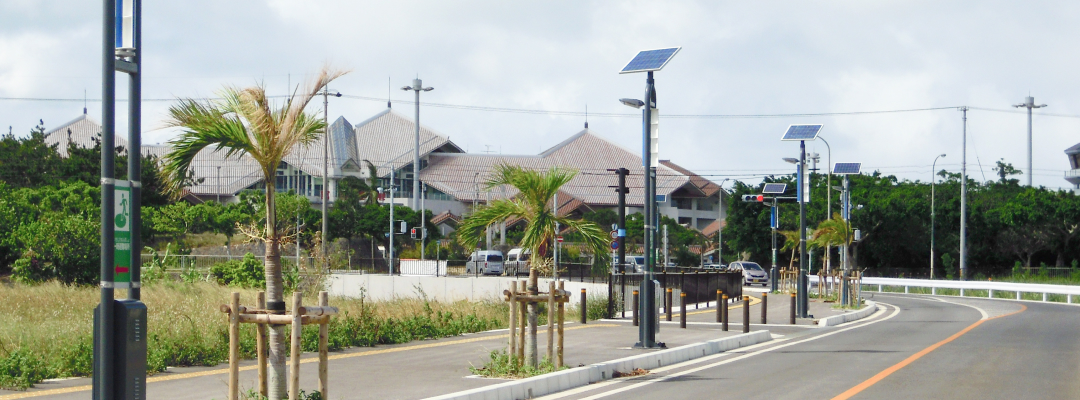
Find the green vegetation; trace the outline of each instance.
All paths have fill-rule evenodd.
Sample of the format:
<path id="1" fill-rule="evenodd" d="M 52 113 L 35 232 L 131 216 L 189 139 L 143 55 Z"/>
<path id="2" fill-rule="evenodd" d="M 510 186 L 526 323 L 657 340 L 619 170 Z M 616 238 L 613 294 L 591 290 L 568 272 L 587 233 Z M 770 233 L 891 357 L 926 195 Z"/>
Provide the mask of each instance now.
<path id="1" fill-rule="evenodd" d="M 545 358 L 536 366 L 530 366 L 523 362 L 516 355 L 508 355 L 505 350 L 494 350 L 489 354 L 490 360 L 480 367 L 470 367 L 470 371 L 477 375 L 494 378 L 515 379 L 527 378 L 560 370 L 568 369 L 568 367 L 556 368 L 554 364 L 549 359 Z"/>
<path id="2" fill-rule="evenodd" d="M 1032 279 L 1036 265 L 1043 263 L 1053 266 L 1058 274 L 1073 262 L 1080 259 L 1080 197 L 1070 192 L 1020 186 L 1017 180 L 1009 178 L 1015 171 L 1008 163 L 998 162 L 999 180 L 979 182 L 968 176 L 968 263 L 972 280 L 980 275 L 997 279 Z M 852 210 L 850 225 L 862 232 L 862 241 L 852 244 L 852 257 L 857 269 L 869 269 L 868 273 L 887 276 L 928 277 L 929 273 L 930 235 L 930 186 L 928 182 L 902 180 L 876 173 L 850 176 L 852 204 L 863 206 Z M 771 235 L 769 209 L 760 204 L 731 201 L 729 205 L 727 223 L 724 233 L 724 254 L 746 254 L 749 259 L 761 263 L 771 258 Z M 960 175 L 941 171 L 935 190 L 937 259 L 934 266 L 938 277 L 958 277 L 960 202 Z M 811 176 L 812 202 L 807 205 L 808 226 L 827 228 L 817 242 L 843 243 L 844 229 L 826 216 L 826 175 L 818 173 Z M 780 203 L 780 230 L 798 230 L 798 203 Z M 736 182 L 731 198 L 760 192 L 761 185 L 751 186 Z M 824 252 L 817 250 L 814 254 L 813 272 L 824 264 Z M 765 182 L 783 182 L 794 188 L 793 177 L 768 177 Z M 840 212 L 840 193 L 833 193 L 832 212 Z M 794 257 L 789 251 L 780 254 L 779 264 L 785 264 Z M 1011 272 L 1014 262 L 1021 262 L 1024 274 Z M 1047 276 L 1044 280 L 1064 283 L 1069 281 Z M 833 266 L 838 265 L 839 254 L 833 249 Z"/>
<path id="3" fill-rule="evenodd" d="M 9 305 L 0 310 L 0 387 L 8 389 L 24 389 L 44 379 L 90 375 L 92 364 L 92 311 L 98 301 L 98 290 L 88 286 L 71 286 L 50 282 L 36 285 L 13 284 L 0 290 L 0 303 Z M 194 283 L 165 282 L 143 287 L 143 300 L 151 310 L 148 322 L 148 365 L 151 372 L 159 372 L 170 366 L 213 366 L 226 361 L 228 356 L 227 317 L 216 309 L 226 302 L 231 291 L 240 291 L 244 304 L 254 304 L 255 289 L 232 288 L 204 282 Z M 461 302 L 445 303 L 420 299 L 400 299 L 382 302 L 375 302 L 360 298 L 331 298 L 329 303 L 341 309 L 341 314 L 331 320 L 329 342 L 332 351 L 352 347 L 363 347 L 445 337 L 506 327 L 509 308 L 502 302 Z M 241 355 L 253 359 L 255 351 L 254 327 L 246 324 L 241 330 Z M 317 332 L 316 326 L 306 326 L 303 330 L 305 351 L 315 351 Z M 305 303 L 315 303 L 314 293 L 305 296 Z"/>

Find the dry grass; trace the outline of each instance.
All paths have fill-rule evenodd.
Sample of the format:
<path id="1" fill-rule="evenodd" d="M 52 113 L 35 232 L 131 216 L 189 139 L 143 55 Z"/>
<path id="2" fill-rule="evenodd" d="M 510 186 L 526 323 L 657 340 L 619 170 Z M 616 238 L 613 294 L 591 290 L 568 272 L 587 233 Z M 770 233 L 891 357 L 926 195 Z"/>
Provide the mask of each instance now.
<path id="1" fill-rule="evenodd" d="M 34 286 L 8 285 L 0 287 L 0 303 L 5 305 L 0 311 L 0 368 L 20 354 L 31 363 L 8 371 L 33 369 L 38 372 L 26 381 L 31 384 L 44 379 L 88 374 L 92 365 L 92 338 L 93 310 L 101 298 L 97 287 L 75 287 L 51 282 Z M 212 283 L 163 283 L 143 288 L 142 300 L 148 306 L 148 363 L 151 371 L 162 371 L 166 366 L 215 365 L 227 359 L 227 317 L 218 310 L 219 305 L 228 303 L 231 292 L 240 291 L 242 304 L 255 305 L 255 290 L 225 287 Z M 330 303 L 342 312 L 331 325 L 332 339 L 337 348 L 403 342 L 416 339 L 448 336 L 466 332 L 506 327 L 508 310 L 504 302 L 462 302 L 444 303 L 419 299 L 400 299 L 383 302 L 366 301 L 361 298 L 331 298 Z M 254 353 L 254 329 L 241 329 L 241 352 L 250 358 Z M 17 387 L 27 385 L 3 381 L 5 372 L 0 369 L 0 386 Z M 312 293 L 304 297 L 304 304 L 316 304 L 318 298 Z M 126 297 L 126 293 L 117 293 L 117 298 Z"/>

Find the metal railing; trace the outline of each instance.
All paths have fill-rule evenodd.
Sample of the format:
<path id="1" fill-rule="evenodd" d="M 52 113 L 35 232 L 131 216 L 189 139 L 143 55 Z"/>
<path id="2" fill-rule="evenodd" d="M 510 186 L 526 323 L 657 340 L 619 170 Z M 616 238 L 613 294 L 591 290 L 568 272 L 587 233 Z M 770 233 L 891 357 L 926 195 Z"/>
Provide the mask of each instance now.
<path id="1" fill-rule="evenodd" d="M 692 304 L 715 302 L 716 296 L 716 291 L 720 290 L 732 299 L 741 297 L 743 293 L 742 289 L 743 277 L 742 272 L 703 271 L 699 269 L 695 272 L 689 273 L 666 273 L 662 272 L 654 274 L 655 279 L 660 283 L 661 294 L 668 288 L 673 289 L 673 303 L 680 301 L 680 293 L 686 293 L 685 301 L 687 305 Z M 611 317 L 621 317 L 624 310 L 631 311 L 632 292 L 640 287 L 644 274 L 640 273 L 619 273 L 609 275 L 609 307 L 608 312 Z M 656 304 L 661 307 L 677 306 L 682 304 L 665 305 L 665 300 L 659 300 Z"/>
<path id="2" fill-rule="evenodd" d="M 983 281 L 930 280 L 922 279 L 881 278 L 863 277 L 862 282 L 864 288 L 881 292 L 888 287 L 902 287 L 905 293 L 911 293 L 911 288 L 930 289 L 930 294 L 938 295 L 939 289 L 945 289 L 959 292 L 959 296 L 973 296 L 992 298 L 1007 298 L 1000 295 L 1014 293 L 1016 301 L 1025 299 L 1024 294 L 1035 294 L 1036 301 L 1041 293 L 1041 301 L 1051 301 L 1050 295 L 1064 296 L 1065 302 L 1072 304 L 1074 295 L 1080 295 L 1080 286 Z"/>

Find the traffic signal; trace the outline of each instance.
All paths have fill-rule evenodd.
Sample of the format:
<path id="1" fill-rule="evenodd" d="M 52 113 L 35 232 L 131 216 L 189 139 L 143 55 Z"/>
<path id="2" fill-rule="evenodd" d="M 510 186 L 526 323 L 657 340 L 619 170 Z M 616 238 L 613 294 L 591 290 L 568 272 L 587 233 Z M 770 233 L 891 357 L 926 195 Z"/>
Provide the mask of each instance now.
<path id="1" fill-rule="evenodd" d="M 410 235 L 412 239 L 416 239 L 417 235 L 417 229 L 415 228 L 411 228 L 410 233 Z"/>
<path id="2" fill-rule="evenodd" d="M 763 202 L 764 200 L 764 196 L 762 195 L 743 195 L 741 199 L 745 202 Z"/>

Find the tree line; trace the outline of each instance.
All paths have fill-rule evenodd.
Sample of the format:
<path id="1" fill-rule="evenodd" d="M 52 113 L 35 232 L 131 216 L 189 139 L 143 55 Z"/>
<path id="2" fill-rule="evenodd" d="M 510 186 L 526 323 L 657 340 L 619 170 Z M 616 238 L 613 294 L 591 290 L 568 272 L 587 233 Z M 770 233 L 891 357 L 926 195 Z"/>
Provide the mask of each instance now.
<path id="1" fill-rule="evenodd" d="M 1080 197 L 1071 192 L 1024 186 L 1010 176 L 1020 174 L 1009 163 L 998 161 L 999 179 L 983 182 L 967 177 L 967 248 L 969 272 L 973 276 L 994 276 L 1006 273 L 1018 263 L 1027 268 L 1043 264 L 1066 267 L 1080 260 Z M 849 176 L 852 207 L 850 219 L 851 228 L 861 230 L 861 240 L 851 245 L 857 268 L 884 275 L 930 276 L 931 186 L 929 182 L 903 180 L 876 173 Z M 935 274 L 939 277 L 959 276 L 960 203 L 961 176 L 944 170 L 937 173 L 940 180 L 934 186 Z M 771 237 L 769 207 L 756 202 L 730 201 L 723 243 L 726 250 L 765 265 L 771 264 Z M 807 206 L 807 226 L 813 228 L 830 219 L 827 215 L 826 174 L 811 174 L 811 201 Z M 759 185 L 736 184 L 731 197 L 739 200 L 743 194 L 759 194 L 765 183 L 788 183 L 789 196 L 794 196 L 794 176 L 768 177 Z M 779 207 L 780 230 L 798 236 L 798 203 L 783 203 Z M 811 271 L 817 271 L 823 264 L 823 251 L 815 250 Z M 840 213 L 840 192 L 834 189 L 832 196 L 832 213 Z M 780 253 L 777 264 L 785 266 L 798 254 Z M 833 176 L 832 186 L 840 185 L 841 177 Z M 837 256 L 833 249 L 833 267 L 838 267 Z M 786 238 L 781 237 L 777 243 L 782 246 Z"/>

